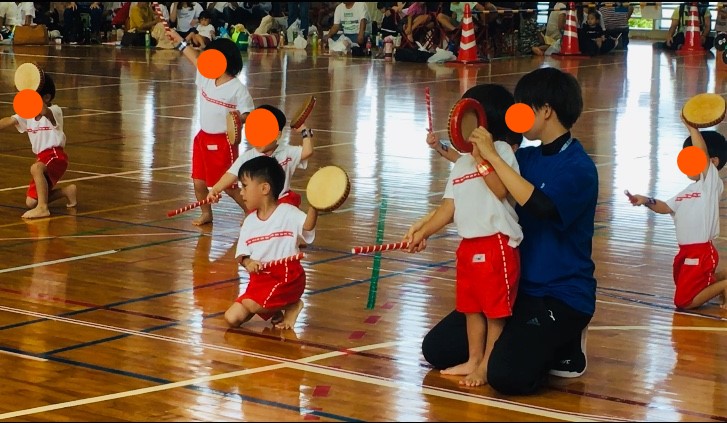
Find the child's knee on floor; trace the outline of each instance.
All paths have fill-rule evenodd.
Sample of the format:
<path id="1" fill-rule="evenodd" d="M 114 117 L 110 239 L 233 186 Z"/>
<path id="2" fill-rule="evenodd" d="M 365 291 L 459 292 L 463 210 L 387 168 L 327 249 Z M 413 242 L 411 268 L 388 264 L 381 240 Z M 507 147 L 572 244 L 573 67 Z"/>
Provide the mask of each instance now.
<path id="1" fill-rule="evenodd" d="M 36 207 L 38 203 L 38 200 L 34 198 L 30 197 L 26 197 L 26 206 L 31 209 Z"/>

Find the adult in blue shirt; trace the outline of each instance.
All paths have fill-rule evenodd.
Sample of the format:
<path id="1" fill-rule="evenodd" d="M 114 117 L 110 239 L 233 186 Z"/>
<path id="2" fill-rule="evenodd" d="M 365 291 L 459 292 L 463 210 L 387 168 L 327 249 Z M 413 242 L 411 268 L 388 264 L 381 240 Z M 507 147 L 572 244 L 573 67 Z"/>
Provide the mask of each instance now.
<path id="1" fill-rule="evenodd" d="M 592 258 L 592 241 L 598 189 L 597 169 L 579 141 L 571 136 L 570 129 L 582 112 L 583 102 L 580 86 L 573 76 L 554 68 L 542 68 L 525 75 L 518 83 L 515 90 L 515 101 L 530 105 L 535 113 L 535 124 L 524 134 L 527 139 L 542 140 L 542 146 L 521 148 L 516 153 L 520 170 L 519 175 L 500 158 L 494 148 L 492 136 L 482 127 L 476 129 L 471 138 L 482 157 L 490 163 L 518 205 L 516 210 L 525 236 L 520 246 L 521 260 L 521 276 L 518 293 L 513 312 L 493 350 L 488 366 L 488 383 L 500 393 L 515 395 L 535 393 L 544 383 L 549 373 L 563 377 L 579 377 L 586 369 L 585 332 L 595 310 L 596 281 L 593 275 L 595 267 Z M 446 368 L 467 360 L 467 340 L 465 317 L 456 311 L 446 317 L 425 336 L 422 348 L 425 357 L 435 368 Z"/>

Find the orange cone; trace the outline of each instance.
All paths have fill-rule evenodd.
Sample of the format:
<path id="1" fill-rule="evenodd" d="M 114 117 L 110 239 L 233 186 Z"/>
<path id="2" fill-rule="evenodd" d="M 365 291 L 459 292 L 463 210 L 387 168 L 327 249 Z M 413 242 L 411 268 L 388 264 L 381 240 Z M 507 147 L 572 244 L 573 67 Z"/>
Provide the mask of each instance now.
<path id="1" fill-rule="evenodd" d="M 474 26 L 469 3 L 465 4 L 461 33 L 460 46 L 456 63 L 462 63 L 466 64 L 473 63 L 481 63 L 485 61 L 478 59 L 477 52 Z"/>
<path id="2" fill-rule="evenodd" d="M 679 51 L 684 53 L 705 52 L 705 50 L 701 44 L 698 9 L 697 2 L 691 2 L 690 10 L 687 19 L 685 31 L 685 41 Z"/>
<path id="3" fill-rule="evenodd" d="M 554 53 L 554 54 L 566 56 L 567 55 L 581 55 L 579 47 L 576 12 L 575 11 L 575 2 L 568 2 L 568 10 L 566 16 L 566 20 L 563 38 L 561 41 L 561 48 L 559 53 Z"/>

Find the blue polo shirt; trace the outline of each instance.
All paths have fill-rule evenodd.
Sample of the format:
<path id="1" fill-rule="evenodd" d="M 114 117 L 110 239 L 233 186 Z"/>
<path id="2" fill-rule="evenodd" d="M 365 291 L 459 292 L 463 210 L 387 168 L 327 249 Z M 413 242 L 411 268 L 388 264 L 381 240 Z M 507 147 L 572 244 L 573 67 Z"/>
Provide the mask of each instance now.
<path id="1" fill-rule="evenodd" d="M 516 210 L 525 237 L 520 245 L 521 261 L 521 277 L 518 290 L 528 295 L 538 297 L 555 297 L 578 311 L 590 315 L 594 314 L 596 282 L 594 275 L 595 266 L 592 257 L 592 240 L 594 233 L 594 222 L 598 191 L 598 177 L 596 167 L 578 140 L 574 139 L 562 151 L 551 155 L 543 155 L 542 146 L 521 148 L 516 153 L 521 175 L 550 198 L 555 205 L 560 217 L 560 221 L 546 220 L 534 216 L 519 206 Z"/>

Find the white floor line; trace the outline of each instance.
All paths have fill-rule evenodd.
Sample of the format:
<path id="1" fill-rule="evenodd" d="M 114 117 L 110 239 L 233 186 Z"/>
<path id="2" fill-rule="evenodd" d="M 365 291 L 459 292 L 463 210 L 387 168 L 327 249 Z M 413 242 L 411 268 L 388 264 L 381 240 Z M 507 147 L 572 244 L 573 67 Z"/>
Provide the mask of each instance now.
<path id="1" fill-rule="evenodd" d="M 78 181 L 120 176 L 134 174 L 144 172 L 148 172 L 181 168 L 190 166 L 187 164 L 179 165 L 155 168 L 144 169 L 106 174 L 99 174 L 86 177 L 82 177 L 73 179 L 68 179 L 61 181 L 64 183 L 74 182 Z M 0 189 L 0 192 L 2 192 L 23 189 L 27 189 L 29 185 L 23 185 L 25 186 L 20 186 Z"/>
<path id="2" fill-rule="evenodd" d="M 395 341 L 338 351 L 329 352 L 306 358 L 295 360 L 204 343 L 189 341 L 177 338 L 89 322 L 9 307 L 0 306 L 0 311 L 45 318 L 51 320 L 74 324 L 161 340 L 178 344 L 200 347 L 268 360 L 283 362 L 278 364 L 199 378 L 130 391 L 62 403 L 1 414 L 0 419 L 5 419 L 54 410 L 166 390 L 196 384 L 258 372 L 276 369 L 289 368 L 386 387 L 397 389 L 419 389 L 425 394 L 534 415 L 543 416 L 569 421 L 581 421 L 585 418 L 590 420 L 621 421 L 618 419 L 561 411 L 504 400 L 463 394 L 458 392 L 394 380 L 389 378 L 377 377 L 350 371 L 329 368 L 311 362 L 347 354 L 351 351 L 361 351 L 377 348 L 386 348 L 402 343 Z"/>
<path id="3" fill-rule="evenodd" d="M 85 235 L 50 236 L 42 237 L 12 237 L 0 238 L 0 241 L 19 241 L 32 240 L 36 241 L 45 240 L 62 239 L 85 238 L 97 238 L 120 237 L 130 237 L 163 236 L 184 235 L 180 232 L 166 232 L 162 233 L 139 233 L 117 234 L 107 234 Z"/>
<path id="4" fill-rule="evenodd" d="M 23 354 L 16 353 L 4 350 L 0 347 L 0 353 L 9 355 L 21 358 L 30 360 L 43 362 L 47 362 L 48 360 L 44 358 Z"/>
<path id="5" fill-rule="evenodd" d="M 0 273 L 7 273 L 15 271 L 23 270 L 40 267 L 47 266 L 66 262 L 75 261 L 95 257 L 116 253 L 121 250 L 107 250 L 105 251 L 77 256 L 61 259 L 43 262 L 35 263 L 34 264 L 21 266 L 3 269 L 0 269 Z"/>

